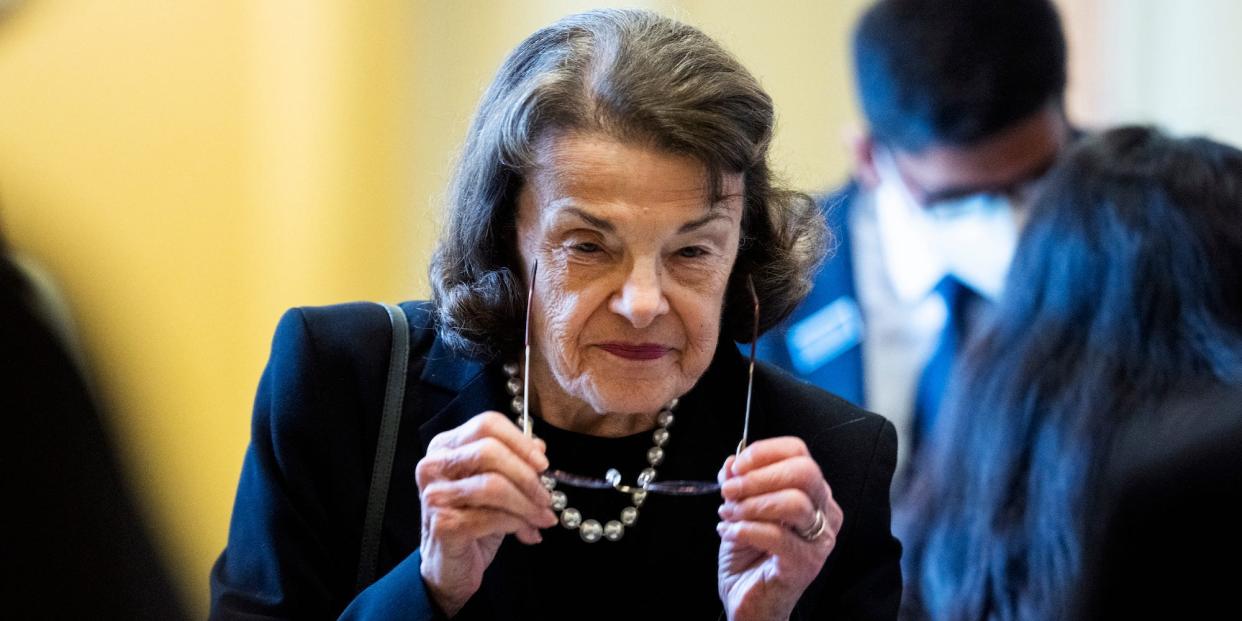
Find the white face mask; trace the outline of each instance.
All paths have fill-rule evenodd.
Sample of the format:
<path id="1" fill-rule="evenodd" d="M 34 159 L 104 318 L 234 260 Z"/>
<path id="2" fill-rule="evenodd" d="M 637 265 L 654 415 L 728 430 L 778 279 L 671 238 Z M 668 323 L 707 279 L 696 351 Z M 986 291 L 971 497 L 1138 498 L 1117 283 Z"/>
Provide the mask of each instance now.
<path id="1" fill-rule="evenodd" d="M 892 156 L 887 150 L 878 150 L 875 159 L 880 181 L 873 193 L 884 262 L 895 292 L 900 299 L 913 302 L 925 297 L 945 275 L 951 274 L 989 298 L 999 297 L 1017 241 L 1020 206 L 1007 196 L 985 193 L 969 195 L 924 207 L 913 196 L 899 174 Z M 1021 193 L 1024 199 L 1030 192 Z"/>

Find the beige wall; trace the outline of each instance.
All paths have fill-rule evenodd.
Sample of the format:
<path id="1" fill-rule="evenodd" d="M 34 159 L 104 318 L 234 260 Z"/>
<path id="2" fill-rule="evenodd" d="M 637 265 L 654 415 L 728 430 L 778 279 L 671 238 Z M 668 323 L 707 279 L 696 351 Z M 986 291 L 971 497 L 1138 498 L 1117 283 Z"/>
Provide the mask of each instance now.
<path id="1" fill-rule="evenodd" d="M 276 319 L 285 307 L 364 298 L 394 300 L 427 295 L 425 264 L 437 226 L 439 201 L 454 152 L 476 99 L 506 50 L 534 29 L 568 12 L 589 6 L 586 2 L 273 0 L 27 0 L 0 23 L 0 224 L 18 249 L 40 261 L 59 281 L 74 310 L 86 355 L 130 471 L 190 601 L 205 614 L 207 571 L 223 544 L 248 430 L 250 404 Z M 781 118 L 775 148 L 778 169 L 800 188 L 819 189 L 844 177 L 847 169 L 840 134 L 855 112 L 846 75 L 845 34 L 862 0 L 780 3 L 690 1 L 646 3 L 716 34 L 757 74 L 773 95 Z"/>
<path id="2" fill-rule="evenodd" d="M 1070 107 L 1088 126 L 1101 127 L 1122 123 L 1154 123 L 1179 134 L 1202 134 L 1234 144 L 1242 144 L 1242 116 L 1237 113 L 1242 104 L 1242 81 L 1237 79 L 1242 51 L 1242 38 L 1237 37 L 1237 28 L 1242 22 L 1242 2 L 1234 0 L 1058 0 L 1067 23 L 1071 47 L 1071 67 L 1074 79 Z"/>

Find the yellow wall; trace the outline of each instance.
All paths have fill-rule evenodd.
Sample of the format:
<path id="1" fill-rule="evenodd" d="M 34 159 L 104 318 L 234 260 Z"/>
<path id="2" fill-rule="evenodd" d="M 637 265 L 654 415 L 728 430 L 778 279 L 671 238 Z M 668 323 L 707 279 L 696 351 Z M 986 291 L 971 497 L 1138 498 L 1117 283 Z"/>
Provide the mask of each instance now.
<path id="1" fill-rule="evenodd" d="M 129 468 L 195 612 L 206 613 L 206 573 L 225 541 L 232 498 L 247 437 L 250 403 L 276 319 L 284 307 L 364 298 L 394 300 L 427 295 L 425 271 L 448 169 L 476 99 L 507 50 L 538 26 L 589 4 L 583 2 L 274 0 L 30 0 L 0 21 L 0 224 L 19 250 L 40 260 L 61 283 L 76 316 L 86 355 Z M 775 149 L 778 169 L 800 188 L 823 188 L 847 172 L 840 130 L 855 114 L 845 52 L 846 32 L 862 1 L 766 3 L 687 0 L 646 3 L 715 34 L 757 74 L 775 98 L 780 121 Z"/>

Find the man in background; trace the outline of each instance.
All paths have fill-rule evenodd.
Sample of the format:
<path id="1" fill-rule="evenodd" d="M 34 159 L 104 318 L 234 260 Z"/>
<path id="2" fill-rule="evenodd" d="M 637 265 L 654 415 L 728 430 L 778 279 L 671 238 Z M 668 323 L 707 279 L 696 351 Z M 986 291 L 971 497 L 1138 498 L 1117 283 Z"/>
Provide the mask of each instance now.
<path id="1" fill-rule="evenodd" d="M 867 128 L 851 142 L 856 167 L 849 185 L 821 201 L 838 246 L 807 299 L 784 324 L 760 340 L 761 357 L 855 403 L 889 417 L 897 426 L 901 440 L 899 462 L 904 464 L 932 428 L 948 385 L 949 372 L 963 343 L 1001 289 L 1027 203 L 1039 180 L 1072 137 L 1062 104 L 1066 81 L 1066 44 L 1057 13 L 1049 0 L 879 0 L 864 13 L 856 28 L 853 43 L 856 81 Z"/>

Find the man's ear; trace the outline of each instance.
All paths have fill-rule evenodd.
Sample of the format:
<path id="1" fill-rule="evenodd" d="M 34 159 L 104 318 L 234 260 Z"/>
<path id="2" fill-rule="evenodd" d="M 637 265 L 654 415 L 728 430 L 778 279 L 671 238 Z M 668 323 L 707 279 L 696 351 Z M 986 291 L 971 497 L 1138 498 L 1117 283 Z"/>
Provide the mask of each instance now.
<path id="1" fill-rule="evenodd" d="M 846 130 L 845 141 L 853 159 L 854 166 L 853 177 L 867 189 L 875 188 L 879 183 L 879 176 L 874 159 L 874 140 L 870 133 L 864 128 L 856 126 Z"/>

